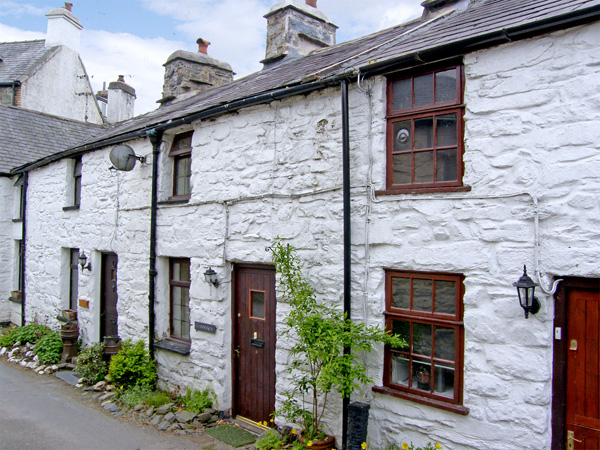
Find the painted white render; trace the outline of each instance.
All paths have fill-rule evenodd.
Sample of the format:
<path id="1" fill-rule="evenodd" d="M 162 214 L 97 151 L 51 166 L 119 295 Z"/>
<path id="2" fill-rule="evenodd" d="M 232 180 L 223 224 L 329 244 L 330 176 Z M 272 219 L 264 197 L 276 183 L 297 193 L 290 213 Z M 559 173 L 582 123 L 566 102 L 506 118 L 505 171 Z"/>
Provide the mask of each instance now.
<path id="1" fill-rule="evenodd" d="M 20 107 L 75 120 L 98 124 L 104 123 L 99 110 L 84 66 L 77 52 L 66 46 L 61 46 L 52 56 L 22 83 Z"/>
<path id="2" fill-rule="evenodd" d="M 536 266 L 536 236 L 539 232 L 538 259 L 544 288 L 560 276 L 600 277 L 600 249 L 593 244 L 600 238 L 598 124 L 600 120 L 600 25 L 593 24 L 466 55 L 464 184 L 472 187 L 470 192 L 374 196 L 373 191 L 385 189 L 386 80 L 382 76 L 366 82 L 368 92 L 353 83 L 350 93 L 352 195 L 353 319 L 383 325 L 385 269 L 455 272 L 465 275 L 464 406 L 470 410 L 466 416 L 373 392 L 370 385 L 352 399 L 371 403 L 369 447 L 384 448 L 393 443 L 438 441 L 446 448 L 471 450 L 488 449 L 550 449 L 552 384 L 553 298 L 538 291 L 542 310 L 525 321 L 513 285 L 526 263 L 532 275 Z M 231 407 L 232 266 L 238 263 L 270 263 L 270 255 L 265 249 L 278 236 L 297 248 L 319 297 L 341 305 L 343 272 L 341 99 L 339 89 L 331 88 L 191 124 L 193 135 L 191 198 L 188 203 L 169 203 L 172 174 L 168 153 L 175 130 L 164 136 L 160 159 L 157 260 L 156 339 L 161 339 L 168 331 L 168 257 L 191 258 L 191 352 L 187 357 L 156 348 L 160 379 L 165 385 L 214 389 L 219 409 Z M 63 211 L 70 172 L 66 159 L 29 172 L 27 231 L 27 317 L 57 326 L 56 315 L 68 302 L 61 280 L 65 278 L 64 249 L 81 248 L 91 257 L 92 269 L 79 275 L 79 298 L 90 300 L 90 309 L 79 308 L 79 326 L 86 344 L 99 340 L 100 261 L 102 251 L 118 254 L 119 333 L 122 338 L 147 339 L 151 161 L 151 145 L 147 139 L 129 142 L 137 155 L 148 155 L 148 161 L 129 172 L 109 171 L 109 147 L 83 155 L 81 209 Z M 290 344 L 280 337 L 287 305 L 278 303 L 277 401 L 290 383 L 286 369 Z M 382 385 L 383 347 L 364 357 L 375 385 Z M 210 265 L 222 281 L 216 289 L 205 283 L 202 274 Z M 340 440 L 341 420 L 338 411 L 330 412 L 330 428 Z M 215 324 L 216 335 L 193 330 L 193 321 Z"/>

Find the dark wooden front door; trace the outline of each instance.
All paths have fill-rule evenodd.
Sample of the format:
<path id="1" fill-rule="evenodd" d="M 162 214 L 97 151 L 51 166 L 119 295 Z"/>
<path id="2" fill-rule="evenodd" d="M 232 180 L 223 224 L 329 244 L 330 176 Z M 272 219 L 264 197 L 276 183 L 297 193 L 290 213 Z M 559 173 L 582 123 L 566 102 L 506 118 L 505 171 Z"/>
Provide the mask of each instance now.
<path id="1" fill-rule="evenodd" d="M 568 291 L 568 309 L 567 364 L 566 415 L 567 449 L 582 450 L 600 450 L 600 352 L 599 348 L 600 328 L 600 291 L 575 288 Z"/>
<path id="2" fill-rule="evenodd" d="M 101 316 L 100 323 L 101 339 L 107 336 L 118 336 L 118 322 L 117 303 L 118 299 L 117 290 L 117 267 L 118 259 L 116 254 L 112 253 L 102 254 L 101 281 Z"/>
<path id="3" fill-rule="evenodd" d="M 257 422 L 269 420 L 275 408 L 275 350 L 276 344 L 275 321 L 276 313 L 275 272 L 272 268 L 238 266 L 234 272 L 233 336 L 234 398 L 234 413 Z"/>

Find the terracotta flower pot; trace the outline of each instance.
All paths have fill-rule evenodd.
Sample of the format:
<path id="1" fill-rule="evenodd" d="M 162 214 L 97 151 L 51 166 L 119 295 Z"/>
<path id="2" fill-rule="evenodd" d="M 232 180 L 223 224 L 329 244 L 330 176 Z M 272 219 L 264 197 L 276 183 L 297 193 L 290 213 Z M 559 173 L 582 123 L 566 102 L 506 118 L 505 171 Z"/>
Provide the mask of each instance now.
<path id="1" fill-rule="evenodd" d="M 327 450 L 335 448 L 335 437 L 333 436 L 326 435 L 325 438 L 317 440 L 305 441 L 304 437 L 301 434 L 299 437 L 299 441 L 309 448 L 311 450 Z M 310 442 L 311 444 L 309 447 L 308 443 Z"/>

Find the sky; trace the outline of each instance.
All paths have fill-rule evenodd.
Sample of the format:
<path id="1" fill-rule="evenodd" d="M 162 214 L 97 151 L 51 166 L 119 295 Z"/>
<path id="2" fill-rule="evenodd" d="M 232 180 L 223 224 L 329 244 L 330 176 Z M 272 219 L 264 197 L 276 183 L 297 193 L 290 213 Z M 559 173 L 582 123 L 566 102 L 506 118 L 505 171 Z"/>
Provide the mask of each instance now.
<path id="1" fill-rule="evenodd" d="M 231 65 L 238 78 L 260 70 L 263 66 L 258 62 L 264 58 L 266 37 L 266 20 L 263 16 L 281 0 L 71 0 L 73 7 L 72 11 L 82 24 L 80 53 L 95 92 L 102 89 L 103 82 L 117 81 L 118 75 L 125 75 L 125 81 L 136 89 L 135 115 L 142 114 L 157 108 L 157 101 L 161 96 L 165 63 L 169 55 L 177 50 L 197 51 L 196 39 L 202 38 L 211 42 L 207 54 Z M 343 42 L 420 17 L 422 11 L 421 0 L 318 0 L 318 7 L 337 27 L 337 43 Z M 44 39 L 47 25 L 45 14 L 54 9 L 64 6 L 64 2 L 56 0 L 0 0 L 0 42 Z"/>

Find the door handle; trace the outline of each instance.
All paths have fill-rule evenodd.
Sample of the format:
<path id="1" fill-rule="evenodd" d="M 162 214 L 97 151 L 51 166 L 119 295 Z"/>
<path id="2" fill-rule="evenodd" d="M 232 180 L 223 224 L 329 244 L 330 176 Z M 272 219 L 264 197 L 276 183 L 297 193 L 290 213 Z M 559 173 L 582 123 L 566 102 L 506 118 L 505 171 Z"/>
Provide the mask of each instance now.
<path id="1" fill-rule="evenodd" d="M 574 443 L 577 442 L 582 442 L 582 440 L 575 439 L 574 435 L 574 431 L 567 431 L 567 450 L 574 450 Z"/>
<path id="2" fill-rule="evenodd" d="M 235 348 L 234 351 L 235 356 L 238 358 L 240 357 L 240 350 L 239 346 Z"/>
<path id="3" fill-rule="evenodd" d="M 578 345 L 578 344 L 577 340 L 573 339 L 572 338 L 570 342 L 570 346 L 569 350 L 573 351 L 577 351 Z"/>

